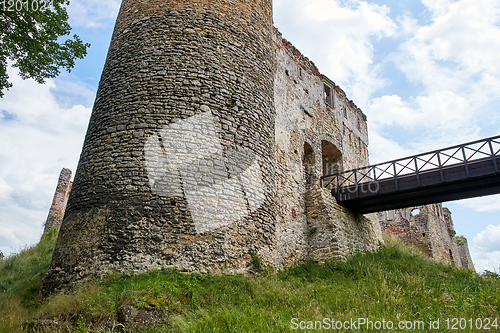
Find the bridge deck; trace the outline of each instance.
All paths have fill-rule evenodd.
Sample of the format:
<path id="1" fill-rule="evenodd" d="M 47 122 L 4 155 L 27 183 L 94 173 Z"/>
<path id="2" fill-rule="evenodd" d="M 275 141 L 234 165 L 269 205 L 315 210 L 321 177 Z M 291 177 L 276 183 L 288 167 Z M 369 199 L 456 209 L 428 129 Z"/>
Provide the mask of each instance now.
<path id="1" fill-rule="evenodd" d="M 500 135 L 482 140 L 409 157 L 328 176 L 323 177 L 322 182 L 323 186 L 331 189 L 339 204 L 361 213 L 367 213 L 455 200 L 500 193 Z"/>

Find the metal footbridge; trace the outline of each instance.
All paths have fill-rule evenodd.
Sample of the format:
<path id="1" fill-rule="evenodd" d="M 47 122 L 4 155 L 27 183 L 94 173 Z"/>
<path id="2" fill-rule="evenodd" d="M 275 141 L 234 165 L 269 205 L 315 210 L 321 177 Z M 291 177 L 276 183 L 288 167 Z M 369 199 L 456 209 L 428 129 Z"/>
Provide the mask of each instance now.
<path id="1" fill-rule="evenodd" d="M 360 213 L 368 213 L 428 204 L 482 196 L 500 193 L 500 135 L 455 146 L 356 169 L 322 177 L 321 181 L 322 187 L 330 189 L 339 204 Z"/>

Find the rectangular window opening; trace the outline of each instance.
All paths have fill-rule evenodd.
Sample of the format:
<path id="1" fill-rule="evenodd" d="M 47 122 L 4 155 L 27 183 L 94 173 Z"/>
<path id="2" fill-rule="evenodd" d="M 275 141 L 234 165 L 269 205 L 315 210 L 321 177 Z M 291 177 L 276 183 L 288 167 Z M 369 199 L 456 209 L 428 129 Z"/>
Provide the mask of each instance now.
<path id="1" fill-rule="evenodd" d="M 324 84 L 324 96 L 326 104 L 333 108 L 334 108 L 334 105 L 333 88 L 329 86 L 326 84 Z"/>

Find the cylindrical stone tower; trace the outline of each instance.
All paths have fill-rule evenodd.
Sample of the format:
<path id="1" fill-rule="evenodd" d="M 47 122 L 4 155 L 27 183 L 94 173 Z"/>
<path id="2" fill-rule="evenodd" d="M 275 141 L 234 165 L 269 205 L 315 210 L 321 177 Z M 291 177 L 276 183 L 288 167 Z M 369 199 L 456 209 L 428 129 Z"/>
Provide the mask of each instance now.
<path id="1" fill-rule="evenodd" d="M 274 58 L 272 46 L 272 0 L 123 0 L 103 72 L 71 193 L 49 272 L 44 281 L 43 292 L 47 293 L 79 282 L 93 276 L 102 276 L 114 271 L 134 273 L 169 267 L 190 271 L 231 271 L 246 270 L 250 261 L 249 250 L 257 251 L 268 263 L 273 264 L 274 214 L 274 112 L 273 97 Z"/>

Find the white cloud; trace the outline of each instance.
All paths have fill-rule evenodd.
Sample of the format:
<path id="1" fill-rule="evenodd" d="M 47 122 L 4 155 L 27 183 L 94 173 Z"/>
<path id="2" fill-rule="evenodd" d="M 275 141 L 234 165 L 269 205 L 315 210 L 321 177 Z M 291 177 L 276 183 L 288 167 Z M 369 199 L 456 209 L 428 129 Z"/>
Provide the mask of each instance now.
<path id="1" fill-rule="evenodd" d="M 491 195 L 493 196 L 488 196 L 476 198 L 467 199 L 459 201 L 458 203 L 463 206 L 469 209 L 475 210 L 477 212 L 500 212 L 500 195 Z M 500 236 L 497 241 L 500 245 Z"/>
<path id="2" fill-rule="evenodd" d="M 500 225 L 495 226 L 493 225 L 488 225 L 486 229 L 477 234 L 473 239 L 470 250 L 476 270 L 483 271 L 486 269 L 492 271 L 498 271 L 500 268 Z"/>
<path id="3" fill-rule="evenodd" d="M 500 83 L 500 64 L 497 60 L 500 49 L 500 5 L 499 1 L 479 0 L 462 0 L 458 1 L 436 0 L 422 1 L 432 15 L 432 19 L 427 25 L 419 26 L 417 21 L 411 16 L 418 13 L 407 14 L 397 19 L 401 32 L 396 38 L 402 38 L 402 43 L 386 58 L 395 64 L 413 86 L 410 96 L 404 98 L 395 94 L 377 97 L 370 100 L 365 111 L 368 115 L 372 155 L 378 160 L 380 156 L 391 156 L 396 154 L 384 154 L 385 148 L 373 146 L 384 143 L 381 137 L 395 138 L 388 146 L 397 151 L 407 150 L 416 152 L 423 152 L 478 139 L 487 135 L 495 135 L 495 125 L 499 120 L 496 109 L 492 105 L 500 106 L 498 102 L 498 87 Z M 393 129 L 407 131 L 413 139 L 391 135 Z M 395 142 L 405 142 L 405 150 Z"/>
<path id="4" fill-rule="evenodd" d="M 493 272 L 500 272 L 500 251 L 487 252 L 483 252 L 479 251 L 477 253 L 473 247 L 471 249 L 471 256 L 473 260 L 474 266 L 477 272 L 483 272 L 486 270 Z"/>
<path id="5" fill-rule="evenodd" d="M 69 107 L 61 107 L 56 98 L 58 91 L 57 80 L 48 80 L 46 84 L 40 85 L 32 80 L 22 80 L 17 74 L 17 70 L 9 68 L 9 76 L 14 85 L 3 97 L 0 111 L 6 111 L 10 116 L 0 119 L 0 210 L 0 228 L 2 236 L 0 240 L 0 249 L 6 254 L 27 244 L 36 242 L 41 233 L 53 196 L 60 170 L 64 167 L 68 167 L 75 171 L 91 109 L 82 105 L 74 104 Z M 79 90 L 84 90 L 88 87 L 81 86 Z M 72 100 L 66 92 L 67 100 Z"/>
<path id="6" fill-rule="evenodd" d="M 500 251 L 500 225 L 495 226 L 493 225 L 488 225 L 485 230 L 481 231 L 473 240 L 473 243 L 476 248 L 483 251 Z M 500 256 L 499 259 L 500 261 Z"/>
<path id="7" fill-rule="evenodd" d="M 481 108 L 498 96 L 498 86 L 500 82 L 500 64 L 497 59 L 500 52 L 500 4 L 496 1 L 481 0 L 441 1 L 423 1 L 433 15 L 433 20 L 429 25 L 418 27 L 415 21 L 408 17 L 398 20 L 406 32 L 414 31 L 413 36 L 401 44 L 399 49 L 389 56 L 412 83 L 423 87 L 422 92 L 417 92 L 413 100 L 401 102 L 384 104 L 395 113 L 404 106 L 406 117 L 395 118 L 395 122 L 404 126 L 439 126 L 447 128 L 455 128 L 470 125 L 481 112 Z M 372 102 L 372 106 L 379 107 L 384 100 L 385 96 Z M 374 121 L 386 122 L 373 112 Z M 386 98 L 390 102 L 394 102 L 394 98 Z"/>
<path id="8" fill-rule="evenodd" d="M 429 9 L 434 13 L 434 18 L 431 24 L 417 29 L 413 37 L 401 46 L 401 50 L 407 58 L 402 60 L 401 64 L 413 78 L 421 81 L 430 89 L 450 89 L 465 88 L 472 83 L 468 76 L 485 71 L 490 74 L 500 75 L 500 65 L 497 60 L 497 55 L 500 50 L 500 29 L 497 25 L 500 17 L 500 6 L 497 1 L 482 1 L 462 0 L 437 11 L 433 11 L 434 6 L 429 5 Z"/>
<path id="9" fill-rule="evenodd" d="M 386 96 L 375 98 L 371 100 L 369 110 L 370 110 L 369 115 L 373 115 L 374 120 L 377 125 L 391 125 L 396 123 L 405 126 L 409 126 L 414 123 L 415 115 L 414 110 L 410 107 L 397 95 Z"/>
<path id="10" fill-rule="evenodd" d="M 101 28 L 109 24 L 113 24 L 119 10 L 121 1 L 115 0 L 108 0 L 104 1 L 98 0 L 72 0 L 68 9 L 68 13 L 70 17 L 70 23 L 73 27 L 96 28 Z"/>
<path id="11" fill-rule="evenodd" d="M 393 141 L 388 139 L 381 135 L 374 129 L 370 129 L 370 143 L 369 147 L 370 151 L 370 163 L 373 164 L 384 162 L 395 159 L 416 154 L 417 152 L 403 148 L 397 143 Z"/>
<path id="12" fill-rule="evenodd" d="M 291 40 L 304 55 L 311 57 L 318 66 L 320 71 L 328 76 L 349 93 L 349 97 L 355 100 L 360 107 L 364 106 L 372 92 L 387 84 L 386 80 L 376 76 L 379 69 L 373 62 L 374 53 L 372 40 L 395 34 L 397 29 L 396 25 L 389 16 L 389 8 L 364 1 L 350 1 L 347 5 L 336 0 L 297 0 L 285 1 L 279 0 L 274 2 L 275 8 L 275 24 L 279 30 L 283 28 L 284 37 Z M 297 24 L 298 29 L 294 29 L 295 25 L 290 20 L 291 15 Z"/>

